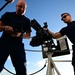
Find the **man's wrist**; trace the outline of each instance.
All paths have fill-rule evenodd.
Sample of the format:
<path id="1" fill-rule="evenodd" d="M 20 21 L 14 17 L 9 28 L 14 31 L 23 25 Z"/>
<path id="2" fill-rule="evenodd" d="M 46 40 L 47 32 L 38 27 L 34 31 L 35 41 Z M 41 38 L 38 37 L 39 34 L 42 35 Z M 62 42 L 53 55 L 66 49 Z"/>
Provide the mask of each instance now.
<path id="1" fill-rule="evenodd" d="M 22 39 L 23 34 L 22 32 L 20 36 Z"/>
<path id="2" fill-rule="evenodd" d="M 3 32 L 5 30 L 5 26 L 1 26 L 0 28 Z"/>

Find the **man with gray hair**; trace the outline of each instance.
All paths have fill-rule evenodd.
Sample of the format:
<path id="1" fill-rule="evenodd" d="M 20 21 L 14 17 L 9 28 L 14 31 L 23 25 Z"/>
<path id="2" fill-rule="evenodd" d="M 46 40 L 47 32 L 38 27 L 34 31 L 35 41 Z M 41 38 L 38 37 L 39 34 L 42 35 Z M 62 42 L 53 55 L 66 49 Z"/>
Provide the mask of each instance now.
<path id="1" fill-rule="evenodd" d="M 26 65 L 25 67 L 26 60 L 26 56 L 23 41 L 22 43 L 23 38 L 28 39 L 30 38 L 31 29 L 30 24 L 30 19 L 25 16 L 24 15 L 24 14 L 26 11 L 27 4 L 26 3 L 24 0 L 19 0 L 17 4 L 16 5 L 16 12 L 7 12 L 1 16 L 0 23 L 0 31 L 1 31 L 3 32 L 1 37 L 0 40 L 0 73 L 3 69 L 3 68 L 8 56 L 10 55 L 12 62 L 16 72 L 16 75 L 27 75 L 26 72 Z"/>

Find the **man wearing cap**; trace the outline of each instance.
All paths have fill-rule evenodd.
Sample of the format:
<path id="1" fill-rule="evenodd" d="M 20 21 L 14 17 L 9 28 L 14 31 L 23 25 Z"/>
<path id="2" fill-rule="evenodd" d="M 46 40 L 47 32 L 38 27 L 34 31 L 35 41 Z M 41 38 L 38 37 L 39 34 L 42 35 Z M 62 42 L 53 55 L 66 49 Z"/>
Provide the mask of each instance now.
<path id="1" fill-rule="evenodd" d="M 70 14 L 68 13 L 62 13 L 61 15 L 61 19 L 63 22 L 67 24 L 67 26 L 61 29 L 59 32 L 55 33 L 54 33 L 47 29 L 50 34 L 51 34 L 54 39 L 60 38 L 61 37 L 65 35 L 67 35 L 67 36 L 69 39 L 73 44 L 72 49 L 73 47 L 73 54 L 72 59 L 72 63 L 74 70 L 74 75 L 75 75 L 75 21 L 72 21 L 72 18 Z M 45 30 L 46 30 L 46 29 L 45 28 Z"/>
<path id="2" fill-rule="evenodd" d="M 1 31 L 3 32 L 1 37 L 0 40 L 0 73 L 3 69 L 3 68 L 8 56 L 10 55 L 12 62 L 13 65 L 15 69 L 16 73 L 16 75 L 27 75 L 26 72 L 26 65 L 25 67 L 26 60 L 26 56 L 24 48 L 24 44 L 22 42 L 23 38 L 28 39 L 30 38 L 31 29 L 30 24 L 30 19 L 24 16 L 24 14 L 26 11 L 27 4 L 26 3 L 24 0 L 19 0 L 17 4 L 16 5 L 16 12 L 7 12 L 4 14 L 2 16 L 0 20 L 0 31 Z"/>

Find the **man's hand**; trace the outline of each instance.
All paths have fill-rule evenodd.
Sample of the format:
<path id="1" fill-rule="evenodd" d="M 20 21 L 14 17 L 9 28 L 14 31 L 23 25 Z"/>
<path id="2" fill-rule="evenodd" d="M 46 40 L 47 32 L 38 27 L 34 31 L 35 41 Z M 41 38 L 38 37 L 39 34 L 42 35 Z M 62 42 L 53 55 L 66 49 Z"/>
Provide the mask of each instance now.
<path id="1" fill-rule="evenodd" d="M 5 32 L 13 37 L 19 37 L 24 33 L 18 32 L 14 32 L 13 28 L 10 26 L 5 26 Z"/>
<path id="2" fill-rule="evenodd" d="M 43 28 L 43 29 L 48 31 L 48 29 L 47 28 Z"/>
<path id="3" fill-rule="evenodd" d="M 18 32 L 14 32 L 14 33 L 10 35 L 13 37 L 19 37 L 24 33 Z"/>
<path id="4" fill-rule="evenodd" d="M 13 28 L 10 26 L 5 26 L 4 30 L 5 30 L 6 33 L 11 34 L 14 32 Z"/>

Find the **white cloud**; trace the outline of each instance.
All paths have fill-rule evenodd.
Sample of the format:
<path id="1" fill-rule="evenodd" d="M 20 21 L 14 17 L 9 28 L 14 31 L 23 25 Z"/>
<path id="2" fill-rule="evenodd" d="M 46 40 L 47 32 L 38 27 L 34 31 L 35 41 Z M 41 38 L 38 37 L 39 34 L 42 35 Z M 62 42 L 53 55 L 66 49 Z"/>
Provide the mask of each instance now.
<path id="1" fill-rule="evenodd" d="M 27 65 L 31 63 L 32 62 L 28 62 L 27 60 Z"/>
<path id="2" fill-rule="evenodd" d="M 46 62 L 46 60 L 40 60 L 42 61 L 36 61 L 38 62 L 34 65 L 38 67 L 43 67 Z"/>

